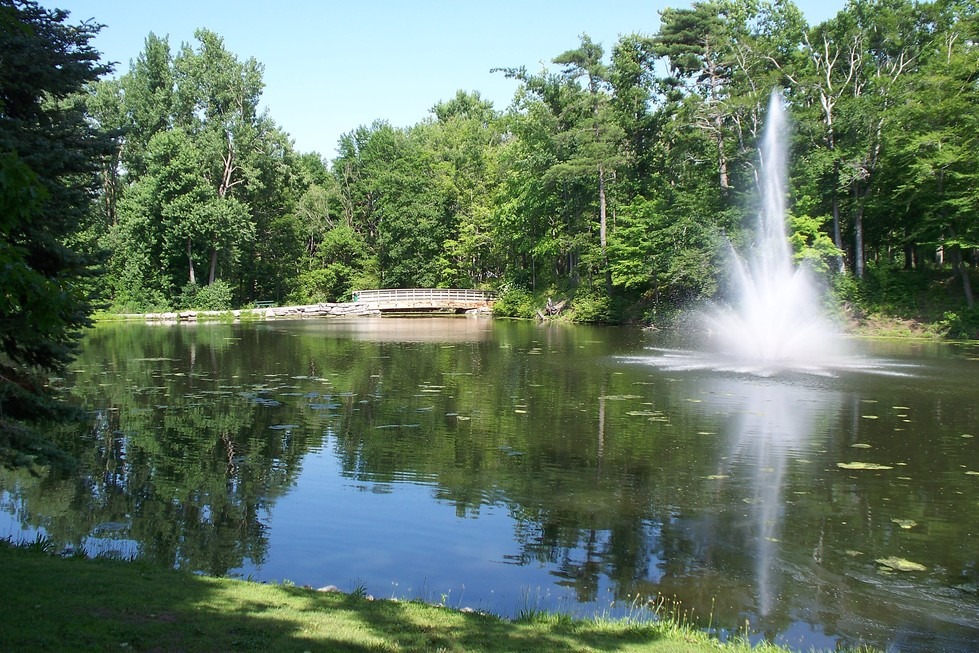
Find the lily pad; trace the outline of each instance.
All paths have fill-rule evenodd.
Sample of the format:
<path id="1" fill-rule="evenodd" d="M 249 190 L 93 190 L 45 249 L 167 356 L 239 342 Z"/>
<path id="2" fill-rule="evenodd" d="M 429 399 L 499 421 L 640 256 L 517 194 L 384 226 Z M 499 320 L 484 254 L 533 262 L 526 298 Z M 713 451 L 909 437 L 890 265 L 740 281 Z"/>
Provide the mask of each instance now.
<path id="1" fill-rule="evenodd" d="M 889 470 L 894 468 L 892 466 L 882 465 L 874 463 L 856 462 L 843 463 L 841 462 L 836 465 L 842 469 L 855 470 Z"/>
<path id="2" fill-rule="evenodd" d="M 917 571 L 925 571 L 927 568 L 923 565 L 905 559 L 892 556 L 892 557 L 877 559 L 875 561 L 882 566 L 890 570 L 906 572 Z"/>
<path id="3" fill-rule="evenodd" d="M 910 529 L 917 525 L 917 523 L 915 520 L 907 519 L 899 519 L 895 518 L 890 520 L 899 526 L 903 529 Z"/>

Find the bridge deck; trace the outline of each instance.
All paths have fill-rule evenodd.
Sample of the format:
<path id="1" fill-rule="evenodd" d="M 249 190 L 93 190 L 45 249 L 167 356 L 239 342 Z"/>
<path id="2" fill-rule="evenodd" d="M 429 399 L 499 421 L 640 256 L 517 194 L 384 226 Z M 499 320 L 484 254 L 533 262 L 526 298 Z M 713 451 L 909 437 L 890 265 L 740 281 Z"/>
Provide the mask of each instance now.
<path id="1" fill-rule="evenodd" d="M 376 310 L 392 312 L 399 311 L 423 311 L 446 310 L 464 311 L 491 307 L 496 298 L 494 292 L 465 289 L 433 289 L 412 288 L 408 289 L 377 289 L 353 291 L 353 303 L 366 304 Z"/>

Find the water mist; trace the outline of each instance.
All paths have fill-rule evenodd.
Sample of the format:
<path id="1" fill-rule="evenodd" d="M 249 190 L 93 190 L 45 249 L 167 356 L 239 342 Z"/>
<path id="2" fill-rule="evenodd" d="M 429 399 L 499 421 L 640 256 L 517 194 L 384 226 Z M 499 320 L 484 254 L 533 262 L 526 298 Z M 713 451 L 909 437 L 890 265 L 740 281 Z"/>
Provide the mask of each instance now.
<path id="1" fill-rule="evenodd" d="M 718 306 L 707 318 L 712 348 L 716 354 L 740 363 L 772 370 L 820 367 L 839 357 L 842 352 L 838 334 L 821 313 L 818 287 L 807 267 L 795 267 L 786 230 L 787 120 L 780 98 L 774 91 L 771 96 L 760 155 L 760 208 L 754 240 L 747 255 L 742 256 L 731 250 L 731 259 L 734 294 L 729 305 Z"/>

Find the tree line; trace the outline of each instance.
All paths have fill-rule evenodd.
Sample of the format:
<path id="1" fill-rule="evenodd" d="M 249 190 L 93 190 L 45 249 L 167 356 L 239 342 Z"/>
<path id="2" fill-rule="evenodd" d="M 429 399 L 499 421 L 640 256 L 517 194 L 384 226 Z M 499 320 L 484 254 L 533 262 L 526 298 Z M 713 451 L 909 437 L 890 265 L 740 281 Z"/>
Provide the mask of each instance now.
<path id="1" fill-rule="evenodd" d="M 794 124 L 791 230 L 797 253 L 824 271 L 863 278 L 869 266 L 946 267 L 958 274 L 963 303 L 974 306 L 969 274 L 979 236 L 975 152 L 979 59 L 976 5 L 964 0 L 853 0 L 834 18 L 812 27 L 790 0 L 719 0 L 663 11 L 657 33 L 623 35 L 607 50 L 586 36 L 543 69 L 508 68 L 495 71 L 519 82 L 511 107 L 500 112 L 474 90 L 437 102 L 427 119 L 405 128 L 377 120 L 342 136 L 335 160 L 295 152 L 287 135 L 260 109 L 262 64 L 230 53 L 215 33 L 203 29 L 174 52 L 166 39 L 150 34 L 128 73 L 89 86 L 88 113 L 117 145 L 103 161 L 99 211 L 88 238 L 110 252 L 103 276 L 111 305 L 120 310 L 139 310 L 207 302 L 240 306 L 256 300 L 307 302 L 344 299 L 358 287 L 484 287 L 520 291 L 555 290 L 575 294 L 581 319 L 614 320 L 639 305 L 648 317 L 716 293 L 725 241 L 747 245 L 746 219 L 755 193 L 758 143 L 769 91 L 781 92 Z"/>

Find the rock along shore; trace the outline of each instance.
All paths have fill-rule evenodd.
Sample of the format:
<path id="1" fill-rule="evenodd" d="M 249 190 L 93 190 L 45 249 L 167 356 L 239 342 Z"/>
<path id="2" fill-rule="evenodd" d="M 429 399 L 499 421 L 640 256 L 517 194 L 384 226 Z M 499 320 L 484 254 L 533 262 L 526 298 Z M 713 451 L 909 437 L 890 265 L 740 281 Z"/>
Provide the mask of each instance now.
<path id="1" fill-rule="evenodd" d="M 382 312 L 375 303 L 365 302 L 354 302 L 352 303 L 320 303 L 307 305 L 281 306 L 262 308 L 240 309 L 228 311 L 197 311 L 193 310 L 139 314 L 126 314 L 119 316 L 128 319 L 142 319 L 153 322 L 186 322 L 210 319 L 222 319 L 230 315 L 239 320 L 243 315 L 265 319 L 284 318 L 329 317 L 344 317 L 379 316 Z M 489 309 L 476 309 L 466 313 L 483 314 L 492 313 Z"/>

